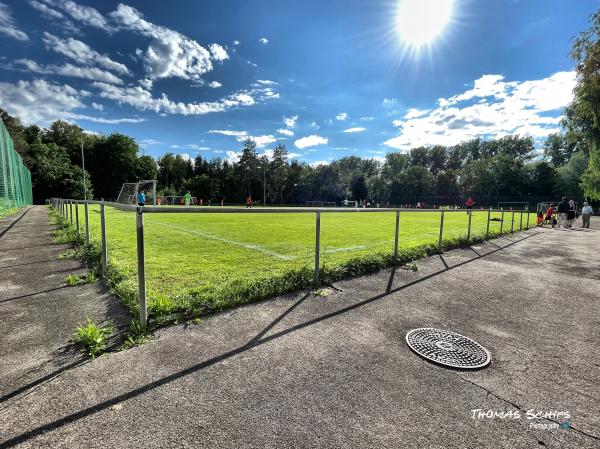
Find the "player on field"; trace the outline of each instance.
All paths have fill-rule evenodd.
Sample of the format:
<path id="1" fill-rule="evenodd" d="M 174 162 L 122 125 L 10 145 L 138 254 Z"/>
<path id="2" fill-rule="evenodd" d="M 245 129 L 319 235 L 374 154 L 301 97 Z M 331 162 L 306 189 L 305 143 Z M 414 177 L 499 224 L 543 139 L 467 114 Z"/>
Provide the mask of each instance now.
<path id="1" fill-rule="evenodd" d="M 185 200 L 185 206 L 188 207 L 190 206 L 191 199 L 191 195 L 189 191 L 185 194 L 184 198 Z"/>

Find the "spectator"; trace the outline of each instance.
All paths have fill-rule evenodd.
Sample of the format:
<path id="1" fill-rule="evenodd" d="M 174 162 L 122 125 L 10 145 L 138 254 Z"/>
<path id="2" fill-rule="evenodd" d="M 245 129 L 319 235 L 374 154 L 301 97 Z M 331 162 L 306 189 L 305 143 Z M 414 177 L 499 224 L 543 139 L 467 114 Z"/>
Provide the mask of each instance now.
<path id="1" fill-rule="evenodd" d="M 474 204 L 475 204 L 475 200 L 471 197 L 469 197 L 465 202 L 467 210 L 467 214 L 469 214 L 470 213 L 472 209 Z"/>
<path id="2" fill-rule="evenodd" d="M 138 206 L 144 206 L 145 204 L 145 195 L 144 191 L 140 191 L 138 194 L 137 198 L 138 202 Z"/>
<path id="3" fill-rule="evenodd" d="M 590 222 L 593 211 L 592 207 L 587 203 L 589 202 L 585 202 L 583 203 L 582 214 L 582 219 L 583 221 L 582 228 L 590 228 Z"/>
<path id="4" fill-rule="evenodd" d="M 575 219 L 577 218 L 577 214 L 576 207 L 574 200 L 570 199 L 572 200 L 569 200 L 569 210 L 567 215 L 568 227 L 572 229 L 572 224 Z"/>
<path id="5" fill-rule="evenodd" d="M 570 207 L 566 197 L 563 197 L 561 201 L 558 205 L 557 211 L 558 215 L 558 227 L 559 229 L 562 225 L 565 229 L 569 227 L 568 226 L 568 215 Z"/>
<path id="6" fill-rule="evenodd" d="M 550 204 L 546 212 L 546 221 L 553 226 L 551 227 L 554 228 L 554 222 L 553 224 L 554 217 L 553 219 L 554 209 L 553 204 Z"/>

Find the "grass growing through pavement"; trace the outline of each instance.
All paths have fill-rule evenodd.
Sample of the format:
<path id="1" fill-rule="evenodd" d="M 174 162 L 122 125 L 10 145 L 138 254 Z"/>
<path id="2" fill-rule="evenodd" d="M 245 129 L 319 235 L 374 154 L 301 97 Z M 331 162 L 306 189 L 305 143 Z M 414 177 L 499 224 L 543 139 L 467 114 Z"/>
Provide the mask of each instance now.
<path id="1" fill-rule="evenodd" d="M 85 323 L 78 326 L 72 338 L 74 342 L 83 346 L 91 357 L 94 358 L 106 351 L 108 345 L 108 341 L 110 337 L 115 331 L 114 325 L 109 322 L 99 325 L 87 318 Z"/>
<path id="2" fill-rule="evenodd" d="M 158 324 L 175 320 L 192 318 L 237 305 L 308 287 L 313 282 L 315 227 L 315 213 L 283 214 L 179 214 L 145 214 L 145 259 L 149 316 Z M 321 278 L 323 282 L 331 282 L 352 275 L 365 274 L 393 264 L 395 213 L 347 213 L 322 213 L 321 218 Z M 121 297 L 137 317 L 137 261 L 135 213 L 123 212 L 106 207 L 106 220 L 109 266 L 108 281 L 113 291 Z M 404 211 L 400 212 L 399 263 L 407 263 L 437 251 L 440 217 L 439 212 Z M 445 213 L 443 241 L 444 250 L 465 245 L 468 217 L 464 211 Z M 83 255 L 99 259 L 100 222 L 99 205 L 89 207 L 91 244 L 84 245 Z M 471 241 L 481 241 L 486 235 L 487 211 L 473 211 Z M 490 237 L 499 236 L 500 222 L 490 221 Z M 505 212 L 503 233 L 510 233 L 512 214 Z M 84 207 L 80 206 L 79 215 L 83 234 Z M 513 228 L 518 231 L 520 216 L 517 212 Z M 527 215 L 523 214 L 522 227 L 526 225 Z M 491 218 L 500 218 L 500 213 L 493 213 Z M 530 213 L 530 225 L 535 218 Z"/>

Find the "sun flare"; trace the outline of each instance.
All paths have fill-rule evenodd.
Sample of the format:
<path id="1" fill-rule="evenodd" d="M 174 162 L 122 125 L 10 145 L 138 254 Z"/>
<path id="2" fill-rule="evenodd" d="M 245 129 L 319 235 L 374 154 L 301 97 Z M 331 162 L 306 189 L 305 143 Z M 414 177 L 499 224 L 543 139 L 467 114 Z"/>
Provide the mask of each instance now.
<path id="1" fill-rule="evenodd" d="M 454 0 L 400 0 L 397 15 L 397 30 L 403 43 L 409 46 L 416 48 L 426 45 L 431 44 L 436 38 L 440 36 L 452 18 Z"/>

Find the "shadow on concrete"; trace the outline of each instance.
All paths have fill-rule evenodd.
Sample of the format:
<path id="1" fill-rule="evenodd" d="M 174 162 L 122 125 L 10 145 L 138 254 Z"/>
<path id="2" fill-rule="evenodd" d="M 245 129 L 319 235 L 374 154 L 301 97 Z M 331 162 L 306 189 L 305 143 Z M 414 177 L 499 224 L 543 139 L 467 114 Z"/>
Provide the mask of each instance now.
<path id="1" fill-rule="evenodd" d="M 382 293 L 341 309 L 290 327 L 265 337 L 265 334 L 306 299 L 309 295 L 305 295 L 252 339 L 244 345 L 204 361 L 113 398 L 86 408 L 49 423 L 43 425 L 0 443 L 0 449 L 18 445 L 38 436 L 92 415 L 120 403 L 197 372 L 264 344 L 313 325 L 357 309 L 427 280 L 446 272 L 473 262 L 537 235 L 534 233 L 503 247 L 491 251 L 483 255 L 461 262 L 402 285 L 393 289 L 387 289 Z M 396 272 L 392 269 L 392 275 Z M 392 285 L 388 281 L 388 286 Z"/>

